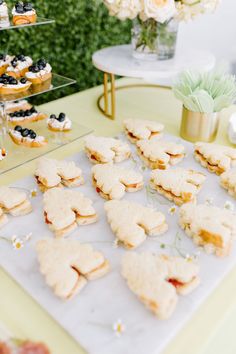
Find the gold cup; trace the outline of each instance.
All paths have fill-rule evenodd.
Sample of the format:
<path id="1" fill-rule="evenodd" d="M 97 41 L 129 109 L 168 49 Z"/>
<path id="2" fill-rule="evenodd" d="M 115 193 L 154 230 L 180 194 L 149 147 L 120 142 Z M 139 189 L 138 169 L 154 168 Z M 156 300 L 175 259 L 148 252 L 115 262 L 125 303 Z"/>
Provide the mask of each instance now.
<path id="1" fill-rule="evenodd" d="M 193 142 L 201 141 L 206 142 L 211 142 L 215 140 L 218 131 L 219 123 L 219 113 L 208 113 L 194 112 L 189 110 L 183 106 L 182 117 L 180 132 L 181 137 L 186 140 Z"/>

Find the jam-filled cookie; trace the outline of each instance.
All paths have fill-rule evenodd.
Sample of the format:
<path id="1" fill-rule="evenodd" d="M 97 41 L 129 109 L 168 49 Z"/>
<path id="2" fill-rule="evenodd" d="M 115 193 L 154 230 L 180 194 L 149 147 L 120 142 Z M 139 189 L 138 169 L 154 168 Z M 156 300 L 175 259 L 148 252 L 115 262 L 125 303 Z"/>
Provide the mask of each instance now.
<path id="1" fill-rule="evenodd" d="M 5 95 L 15 94 L 18 93 L 23 92 L 28 90 L 31 85 L 31 81 L 30 83 L 26 78 L 22 78 L 18 80 L 15 77 L 7 75 L 8 74 L 4 74 L 0 76 L 0 94 Z"/>
<path id="2" fill-rule="evenodd" d="M 41 84 L 46 81 L 51 79 L 52 75 L 52 68 L 50 64 L 44 59 L 40 59 L 35 63 L 29 67 L 29 69 L 25 75 L 28 80 L 34 85 L 38 85 Z"/>
<path id="3" fill-rule="evenodd" d="M 18 1 L 15 5 L 12 11 L 13 19 L 13 24 L 16 25 L 24 25 L 36 22 L 37 18 L 36 10 L 34 9 L 32 4 L 30 2 L 26 2 Z"/>
<path id="4" fill-rule="evenodd" d="M 6 73 L 9 75 L 14 77 L 18 79 L 24 76 L 30 66 L 32 65 L 33 61 L 30 56 L 24 56 L 23 54 L 19 54 L 19 55 L 13 57 L 9 65 L 6 70 Z"/>
<path id="5" fill-rule="evenodd" d="M 47 121 L 48 128 L 53 131 L 67 131 L 71 130 L 72 126 L 72 123 L 68 116 L 64 113 L 61 112 L 58 116 L 58 117 L 54 114 L 50 115 L 49 119 Z"/>
<path id="6" fill-rule="evenodd" d="M 17 125 L 14 129 L 10 129 L 9 132 L 10 138 L 11 136 L 12 141 L 18 145 L 22 145 L 28 147 L 41 147 L 47 144 L 47 140 L 42 136 L 37 135 L 36 132 L 31 129 L 23 128 L 21 126 Z"/>

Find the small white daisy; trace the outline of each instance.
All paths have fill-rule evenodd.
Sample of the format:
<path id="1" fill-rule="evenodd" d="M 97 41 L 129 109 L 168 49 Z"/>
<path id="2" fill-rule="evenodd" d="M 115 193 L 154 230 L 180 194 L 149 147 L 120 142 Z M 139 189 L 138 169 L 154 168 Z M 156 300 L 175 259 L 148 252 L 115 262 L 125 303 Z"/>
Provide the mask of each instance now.
<path id="1" fill-rule="evenodd" d="M 23 247 L 24 247 L 24 245 L 23 241 L 19 238 L 15 238 L 12 242 L 12 244 L 14 248 L 14 249 L 19 250 Z"/>
<path id="2" fill-rule="evenodd" d="M 117 337 L 120 337 L 125 331 L 125 326 L 122 321 L 121 319 L 118 319 L 113 325 L 112 327 L 114 332 Z"/>
<path id="3" fill-rule="evenodd" d="M 231 210 L 229 211 L 234 211 L 235 207 L 233 203 L 230 201 L 226 201 L 224 205 L 224 209 Z"/>
<path id="4" fill-rule="evenodd" d="M 174 215 L 176 213 L 177 209 L 178 208 L 174 205 L 173 205 L 168 209 L 168 213 L 171 215 Z"/>
<path id="5" fill-rule="evenodd" d="M 36 188 L 32 189 L 31 188 L 30 193 L 31 197 L 36 197 L 38 193 Z"/>

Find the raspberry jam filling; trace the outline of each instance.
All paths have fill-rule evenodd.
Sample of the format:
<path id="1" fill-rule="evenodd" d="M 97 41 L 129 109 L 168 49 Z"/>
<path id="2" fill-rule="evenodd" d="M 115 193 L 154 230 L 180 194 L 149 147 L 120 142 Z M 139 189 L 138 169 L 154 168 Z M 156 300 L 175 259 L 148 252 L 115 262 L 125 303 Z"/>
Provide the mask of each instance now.
<path id="1" fill-rule="evenodd" d="M 168 279 L 169 284 L 170 283 L 176 288 L 180 287 L 184 285 L 185 284 L 175 279 Z"/>
<path id="2" fill-rule="evenodd" d="M 45 223 L 48 224 L 52 224 L 48 219 L 47 217 L 47 213 L 45 212 L 44 211 Z"/>

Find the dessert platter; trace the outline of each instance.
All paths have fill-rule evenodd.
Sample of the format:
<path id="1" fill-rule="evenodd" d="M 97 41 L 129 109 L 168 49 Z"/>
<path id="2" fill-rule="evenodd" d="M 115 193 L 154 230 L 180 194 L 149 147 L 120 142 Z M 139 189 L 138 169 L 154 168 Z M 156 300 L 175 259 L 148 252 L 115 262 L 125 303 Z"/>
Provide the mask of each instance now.
<path id="1" fill-rule="evenodd" d="M 142 121 L 136 130 L 137 121 L 124 121 L 124 132 L 116 138 L 101 137 L 90 135 L 84 139 L 84 150 L 66 160 L 56 160 L 41 156 L 32 175 L 9 186 L 0 186 L 0 226 L 6 242 L 2 242 L 0 249 L 1 264 L 8 273 L 63 327 L 90 353 L 117 354 L 132 352 L 134 345 L 136 354 L 159 353 L 165 347 L 236 264 L 236 214 L 236 149 L 201 142 L 193 144 L 167 134 L 163 125 L 152 124 L 148 121 Z M 128 136 L 131 129 L 132 139 Z"/>
<path id="2" fill-rule="evenodd" d="M 91 132 L 88 128 L 82 126 L 71 120 L 65 112 L 41 112 L 30 103 L 29 99 L 33 96 L 64 87 L 75 83 L 77 81 L 62 76 L 55 73 L 54 69 L 48 61 L 44 58 L 34 58 L 29 55 L 10 53 L 0 53 L 0 126 L 1 130 L 0 143 L 0 174 L 34 159 L 61 146 L 69 143 Z M 38 17 L 37 10 L 32 3 L 18 1 L 12 9 L 12 23 L 14 27 L 36 25 Z M 5 1 L 0 1 L 0 30 L 1 28 L 1 21 L 7 21 L 9 11 L 9 7 Z M 2 30 L 11 28 L 6 26 Z"/>

